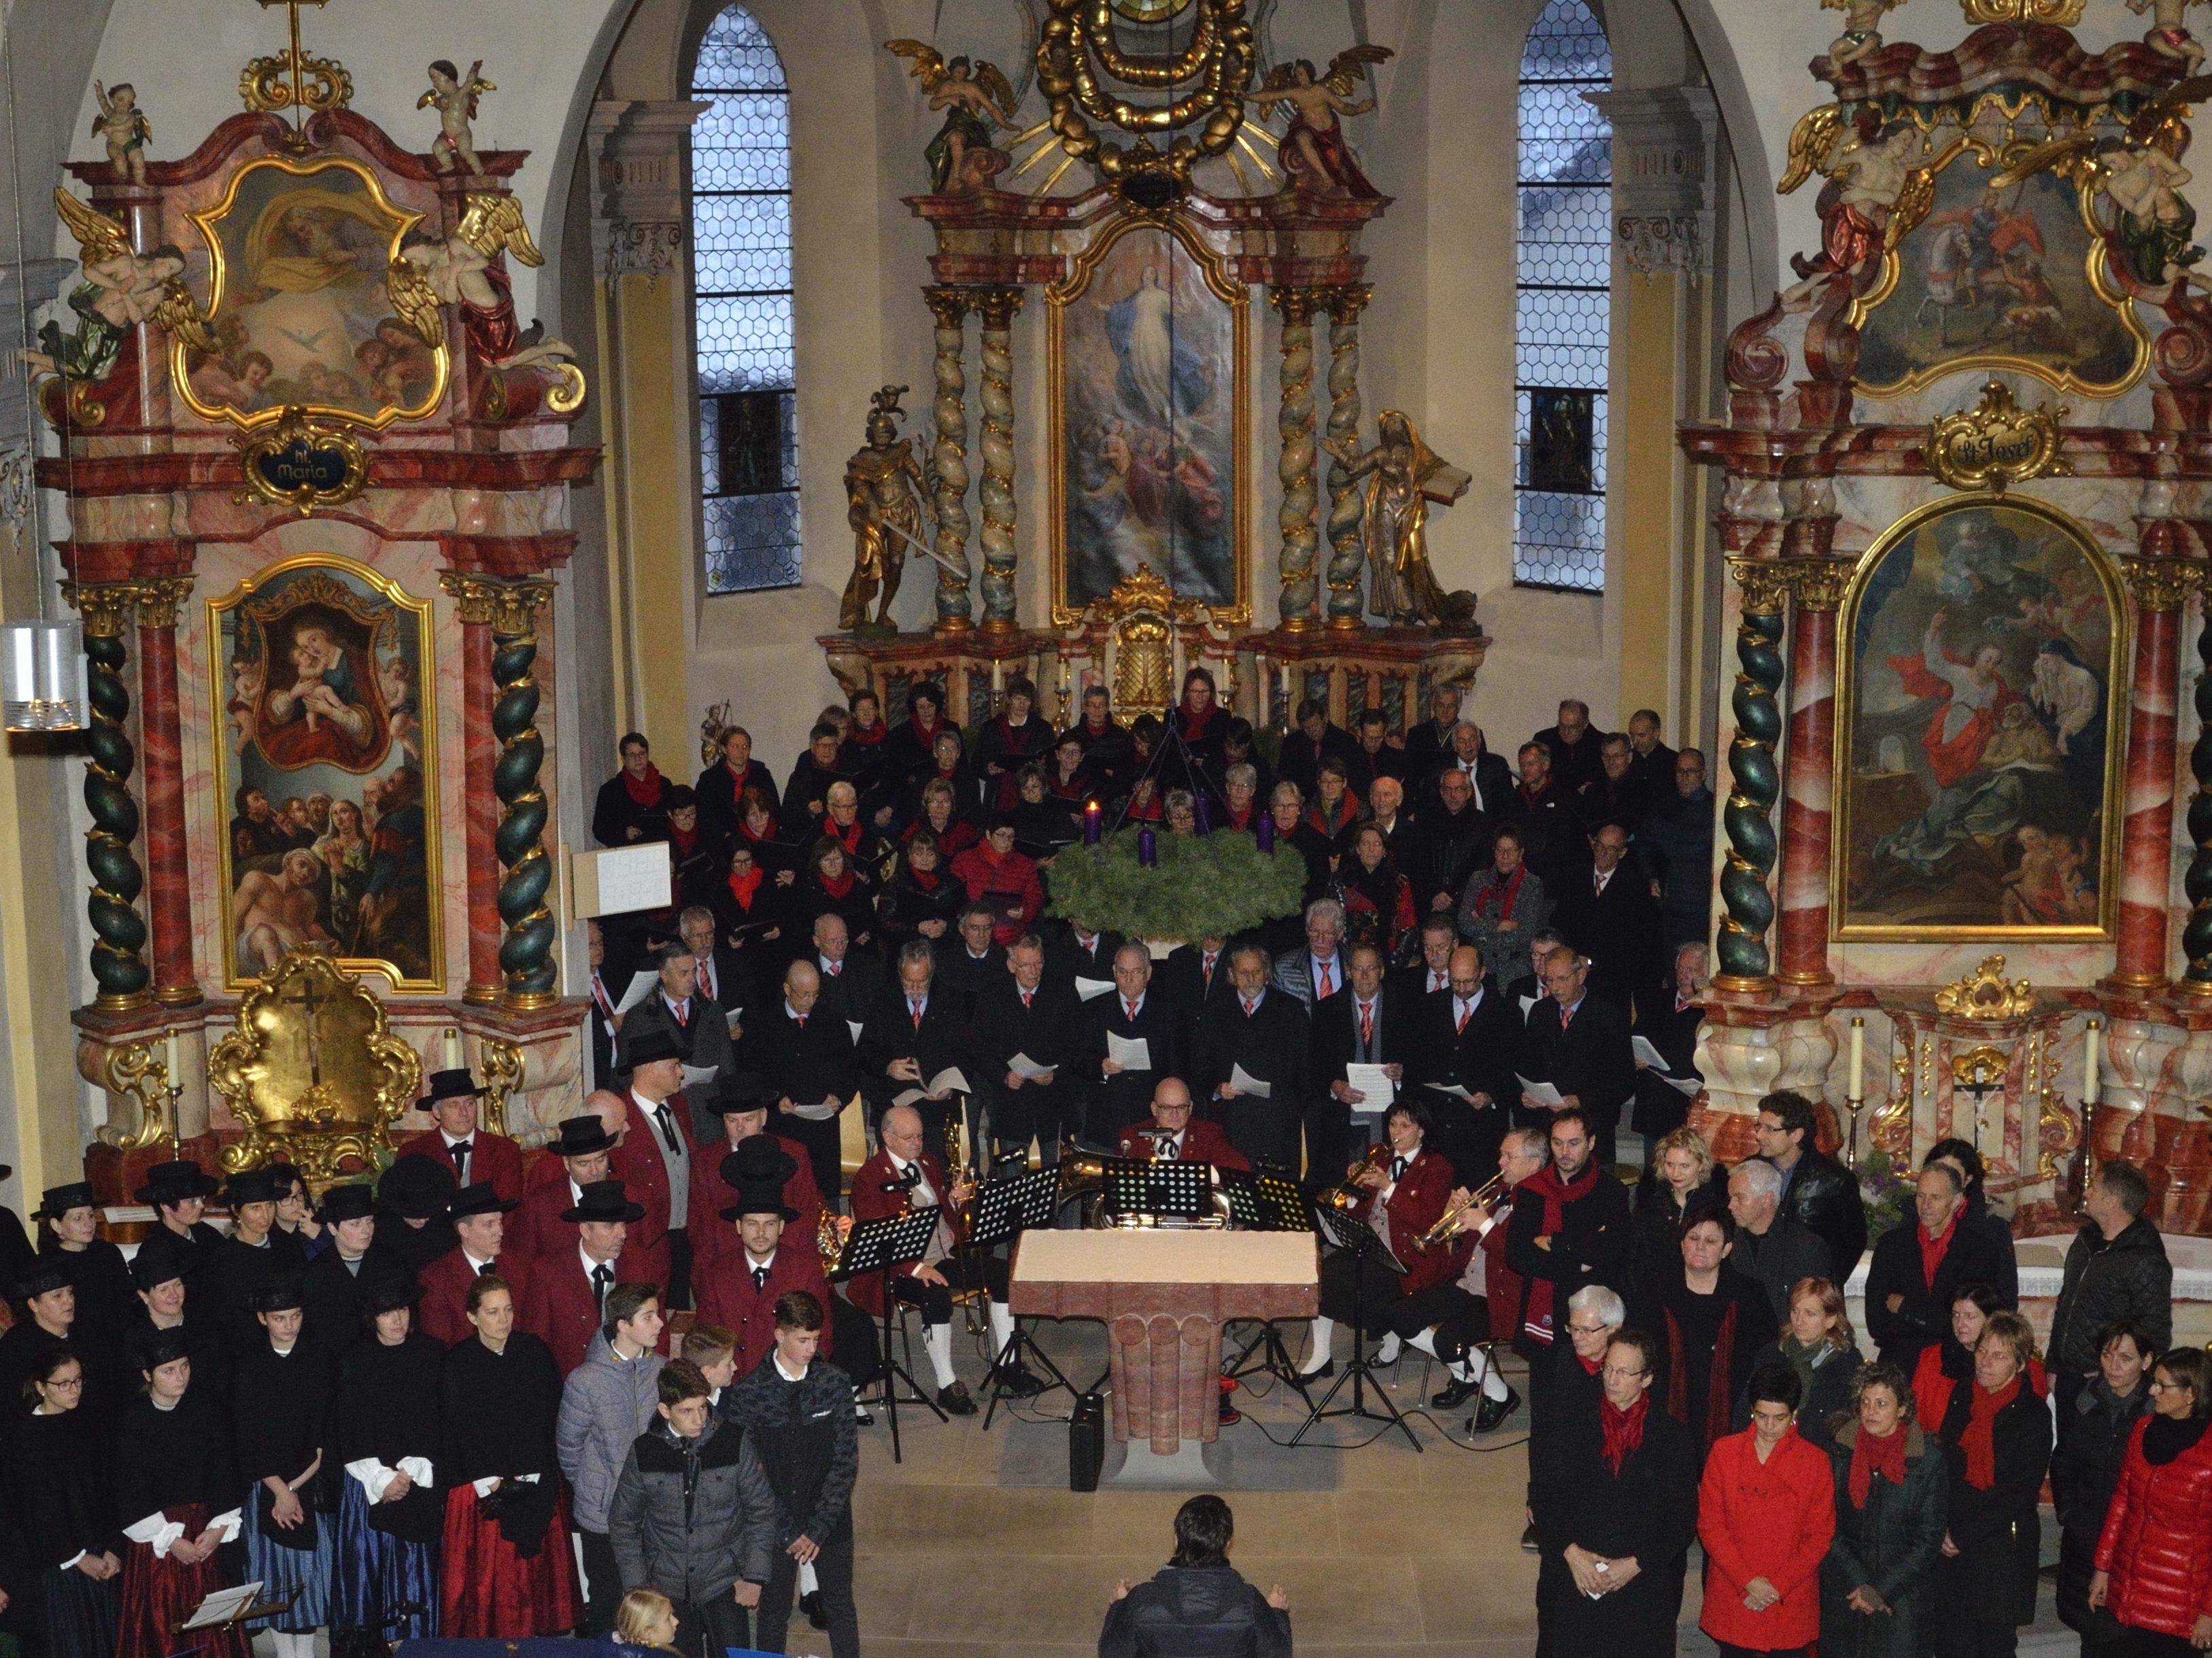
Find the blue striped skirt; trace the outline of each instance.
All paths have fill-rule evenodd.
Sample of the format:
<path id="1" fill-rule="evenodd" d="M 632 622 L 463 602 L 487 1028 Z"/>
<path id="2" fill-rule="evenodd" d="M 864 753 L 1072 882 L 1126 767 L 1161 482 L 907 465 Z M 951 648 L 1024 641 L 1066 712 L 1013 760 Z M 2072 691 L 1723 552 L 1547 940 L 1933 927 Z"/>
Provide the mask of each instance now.
<path id="1" fill-rule="evenodd" d="M 438 1549 L 434 1545 L 410 1542 L 372 1527 L 368 1523 L 369 1503 L 360 1482 L 347 1475 L 336 1523 L 338 1542 L 338 1564 L 334 1578 L 332 1629 L 374 1631 L 391 1641 L 433 1637 L 438 1634 L 440 1598 Z M 421 1612 L 398 1618 L 398 1608 L 412 1605 L 422 1608 Z"/>
<path id="2" fill-rule="evenodd" d="M 242 1508 L 241 1536 L 247 1562 L 243 1582 L 261 1582 L 260 1600 L 265 1601 L 293 1597 L 291 1607 L 255 1625 L 289 1633 L 308 1633 L 329 1623 L 335 1550 L 333 1515 L 315 1514 L 316 1543 L 311 1551 L 287 1547 L 263 1535 L 256 1521 L 265 1489 L 257 1481 L 249 1487 Z"/>

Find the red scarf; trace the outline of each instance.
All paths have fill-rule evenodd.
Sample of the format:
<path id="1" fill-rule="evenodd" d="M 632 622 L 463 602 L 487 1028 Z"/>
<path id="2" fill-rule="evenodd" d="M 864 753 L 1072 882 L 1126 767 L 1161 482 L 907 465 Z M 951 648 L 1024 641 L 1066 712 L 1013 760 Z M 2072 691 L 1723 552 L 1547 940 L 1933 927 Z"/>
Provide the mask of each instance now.
<path id="1" fill-rule="evenodd" d="M 689 832 L 678 829 L 672 824 L 670 829 L 670 841 L 679 859 L 690 857 L 699 841 L 700 833 L 696 827 Z"/>
<path id="2" fill-rule="evenodd" d="M 1669 1354 L 1668 1413 L 1696 1431 L 1701 1443 L 1708 1446 L 1731 1430 L 1733 1411 L 1729 1357 L 1734 1349 L 1739 1307 L 1732 1300 L 1724 1310 L 1716 1334 L 1707 1384 L 1702 1426 L 1691 1417 L 1686 1341 L 1680 1321 L 1671 1307 L 1664 1310 Z"/>
<path id="3" fill-rule="evenodd" d="M 1162 797 L 1156 792 L 1148 800 L 1139 803 L 1133 801 L 1127 808 L 1125 815 L 1130 818 L 1146 822 L 1160 822 L 1164 820 L 1164 807 Z"/>
<path id="4" fill-rule="evenodd" d="M 1525 861 L 1516 866 L 1511 877 L 1501 885 L 1494 882 L 1485 888 L 1476 900 L 1478 916 L 1493 914 L 1502 918 L 1510 917 L 1517 898 L 1517 890 L 1528 867 Z"/>
<path id="5" fill-rule="evenodd" d="M 738 826 L 738 832 L 747 842 L 756 845 L 764 844 L 773 840 L 776 825 L 771 815 L 765 829 L 757 834 L 751 829 L 748 824 L 741 822 Z"/>
<path id="6" fill-rule="evenodd" d="M 1601 1399 L 1600 1410 L 1602 1442 L 1601 1454 L 1612 1474 L 1618 1477 L 1627 1457 L 1641 1448 L 1648 1414 L 1649 1391 L 1639 1394 L 1635 1403 L 1625 1412 L 1613 1406 L 1609 1399 Z"/>
<path id="7" fill-rule="evenodd" d="M 732 780 L 732 799 L 741 798 L 744 786 L 745 780 L 752 768 L 752 762 L 749 760 L 742 766 L 732 769 L 726 759 L 723 762 L 724 768 Z"/>
<path id="8" fill-rule="evenodd" d="M 756 895 L 764 878 L 764 872 L 757 863 L 742 875 L 732 872 L 727 878 L 727 887 L 738 906 L 749 913 Z"/>
<path id="9" fill-rule="evenodd" d="M 1177 710 L 1182 715 L 1182 734 L 1185 742 L 1202 739 L 1217 711 L 1211 705 L 1203 714 L 1193 713 L 1187 702 Z"/>
<path id="10" fill-rule="evenodd" d="M 1559 1231 L 1564 1224 L 1564 1205 L 1584 1197 L 1595 1187 L 1598 1174 L 1594 1159 L 1572 1181 L 1561 1181 L 1554 1167 L 1548 1165 L 1521 1181 L 1515 1193 L 1534 1193 L 1543 1202 L 1543 1214 L 1539 1236 L 1549 1236 Z M 1539 1344 L 1547 1346 L 1554 1340 L 1553 1317 L 1554 1284 L 1549 1278 L 1528 1278 L 1522 1331 Z"/>
<path id="11" fill-rule="evenodd" d="M 1251 824 L 1257 808 L 1255 805 L 1246 808 L 1241 812 L 1232 808 L 1227 810 L 1225 815 L 1228 827 L 1239 830 L 1246 829 Z"/>
<path id="12" fill-rule="evenodd" d="M 1340 799 L 1340 814 L 1334 823 L 1328 819 L 1327 804 L 1318 799 L 1308 813 L 1307 820 L 1322 835 L 1332 838 L 1346 825 L 1357 818 L 1360 803 L 1356 794 L 1348 788 Z"/>
<path id="13" fill-rule="evenodd" d="M 834 879 L 817 870 L 816 880 L 832 898 L 842 900 L 850 893 L 854 884 L 854 873 L 849 865 Z"/>
<path id="14" fill-rule="evenodd" d="M 861 820 L 857 814 L 850 826 L 840 827 L 833 817 L 825 816 L 823 822 L 823 830 L 841 844 L 849 856 L 856 856 L 860 840 L 862 826 Z"/>
<path id="15" fill-rule="evenodd" d="M 1945 1418 L 1956 1381 L 1942 1367 L 1948 1344 L 1940 1340 L 1923 1349 L 1911 1382 L 1916 1416 L 1926 1427 L 1939 1429 Z"/>
<path id="16" fill-rule="evenodd" d="M 1905 1432 L 1901 1425 L 1887 1436 L 1875 1436 L 1861 1426 L 1853 1450 L 1849 1473 L 1849 1491 L 1854 1509 L 1864 1509 L 1868 1499 L 1872 1477 L 1877 1473 L 1900 1488 L 1905 1482 Z"/>
<path id="17" fill-rule="evenodd" d="M 873 746 L 882 742 L 887 735 L 887 727 L 879 723 L 875 726 L 865 729 L 855 724 L 848 727 L 845 740 L 849 743 L 865 746 Z"/>
<path id="18" fill-rule="evenodd" d="M 643 779 L 633 776 L 626 768 L 620 773 L 625 789 L 633 803 L 641 807 L 652 808 L 659 805 L 663 786 L 663 780 L 655 765 L 649 761 Z"/>
<path id="19" fill-rule="evenodd" d="M 1923 1226 L 1916 1227 L 1925 1285 L 1932 1291 L 1940 1266 L 1956 1232 L 1962 1211 L 1955 1212 L 1942 1234 L 1931 1238 Z"/>
<path id="20" fill-rule="evenodd" d="M 1970 1402 L 1970 1417 L 1960 1442 L 1966 1460 L 1966 1482 L 1976 1490 L 1985 1491 L 1991 1489 L 1996 1478 L 1993 1432 L 1995 1416 L 2018 1396 L 2021 1379 L 2018 1375 L 1994 1394 L 1975 1383 Z"/>
<path id="21" fill-rule="evenodd" d="M 918 889 L 925 892 L 933 891 L 939 883 L 940 876 L 937 871 L 925 872 L 909 866 L 908 872 L 910 879 Z"/>
<path id="22" fill-rule="evenodd" d="M 917 715 L 910 715 L 908 722 L 909 728 L 921 745 L 921 751 L 926 754 L 931 752 L 934 737 L 945 726 L 941 720 L 929 726 L 924 726 Z"/>
<path id="23" fill-rule="evenodd" d="M 1587 1376 L 1595 1376 L 1602 1367 L 1602 1355 L 1595 1360 L 1583 1357 L 1577 1352 L 1575 1357 Z"/>

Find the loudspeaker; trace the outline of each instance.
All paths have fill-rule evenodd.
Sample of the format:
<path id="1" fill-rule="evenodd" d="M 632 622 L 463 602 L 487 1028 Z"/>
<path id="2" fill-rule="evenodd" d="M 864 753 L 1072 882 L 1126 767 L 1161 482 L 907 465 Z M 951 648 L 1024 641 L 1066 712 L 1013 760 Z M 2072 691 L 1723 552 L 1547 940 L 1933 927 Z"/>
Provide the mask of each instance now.
<path id="1" fill-rule="evenodd" d="M 1104 1408 L 1102 1396 L 1094 1391 L 1082 1395 L 1073 1407 L 1069 1424 L 1069 1480 L 1071 1491 L 1089 1492 L 1097 1491 L 1105 1449 Z"/>

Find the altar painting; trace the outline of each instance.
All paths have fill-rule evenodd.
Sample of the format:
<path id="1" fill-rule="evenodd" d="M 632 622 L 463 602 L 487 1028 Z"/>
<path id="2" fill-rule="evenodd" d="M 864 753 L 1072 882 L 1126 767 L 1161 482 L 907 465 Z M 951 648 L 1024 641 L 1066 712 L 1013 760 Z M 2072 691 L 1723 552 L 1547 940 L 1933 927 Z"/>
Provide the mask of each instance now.
<path id="1" fill-rule="evenodd" d="M 2119 695 L 2125 604 L 2107 560 L 2069 519 L 2038 502 L 1986 496 L 1956 497 L 1912 514 L 1889 531 L 1863 561 L 1843 616 L 1835 838 L 1836 933 L 1840 938 L 2097 938 L 2110 934 L 2118 883 L 2118 781 L 2125 696 Z"/>
<path id="2" fill-rule="evenodd" d="M 394 208 L 368 170 L 342 159 L 305 163 L 269 157 L 239 170 L 220 204 L 191 218 L 205 240 L 215 350 L 203 352 L 177 343 L 178 383 L 197 414 L 249 427 L 274 420 L 285 405 L 301 405 L 380 428 L 397 418 L 418 418 L 434 410 L 443 392 L 447 366 L 445 345 L 428 343 L 396 313 L 386 290 L 386 272 L 420 215 Z"/>
<path id="3" fill-rule="evenodd" d="M 2000 171 L 1962 141 L 1937 162 L 1930 210 L 1896 246 L 1885 283 L 1856 307 L 1852 319 L 1860 330 L 1856 377 L 1862 389 L 1877 395 L 1915 390 L 1936 375 L 1978 367 L 2010 368 L 2034 374 L 2063 390 L 2112 396 L 2136 381 L 2148 362 L 2148 341 L 2135 321 L 2132 305 L 2112 289 L 2106 272 L 2105 244 L 2087 216 L 2077 186 L 2051 172 L 2039 172 L 2001 189 L 1988 181 Z"/>
<path id="4" fill-rule="evenodd" d="M 312 555 L 273 566 L 209 606 L 216 649 L 216 783 L 228 822 L 222 839 L 223 914 L 228 988 L 256 981 L 296 945 L 325 949 L 348 968 L 381 970 L 400 988 L 442 989 L 433 721 L 428 707 L 430 608 L 362 566 L 332 556 Z"/>
<path id="5" fill-rule="evenodd" d="M 1247 304 L 1244 288 L 1226 280 L 1210 252 L 1171 228 L 1133 220 L 1093 245 L 1066 283 L 1049 292 L 1048 345 L 1052 413 L 1054 623 L 1063 626 L 1145 565 L 1165 579 L 1177 600 L 1205 604 L 1229 622 L 1249 617 L 1249 583 L 1243 560 Z"/>

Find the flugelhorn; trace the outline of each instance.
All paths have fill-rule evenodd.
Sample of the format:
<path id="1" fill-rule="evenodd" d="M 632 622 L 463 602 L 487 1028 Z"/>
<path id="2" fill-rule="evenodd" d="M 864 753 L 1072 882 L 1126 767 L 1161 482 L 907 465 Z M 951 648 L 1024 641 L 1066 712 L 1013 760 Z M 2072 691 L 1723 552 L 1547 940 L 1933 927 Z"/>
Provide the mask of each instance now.
<path id="1" fill-rule="evenodd" d="M 1462 1218 L 1470 1211 L 1480 1210 L 1487 1213 L 1490 1205 L 1498 1199 L 1510 1195 L 1507 1192 L 1497 1191 L 1504 1178 L 1501 1174 L 1493 1176 L 1474 1192 L 1464 1203 L 1449 1207 L 1434 1224 L 1413 1241 L 1413 1248 L 1424 1250 L 1441 1246 L 1449 1242 L 1461 1230 Z"/>
<path id="2" fill-rule="evenodd" d="M 1323 1200 L 1327 1206 L 1340 1212 L 1346 1212 L 1356 1207 L 1365 1194 L 1358 1183 L 1358 1177 L 1368 1169 L 1382 1167 L 1392 1154 L 1392 1148 L 1386 1140 L 1371 1146 L 1363 1159 L 1350 1165 L 1345 1181 L 1328 1193 Z"/>

